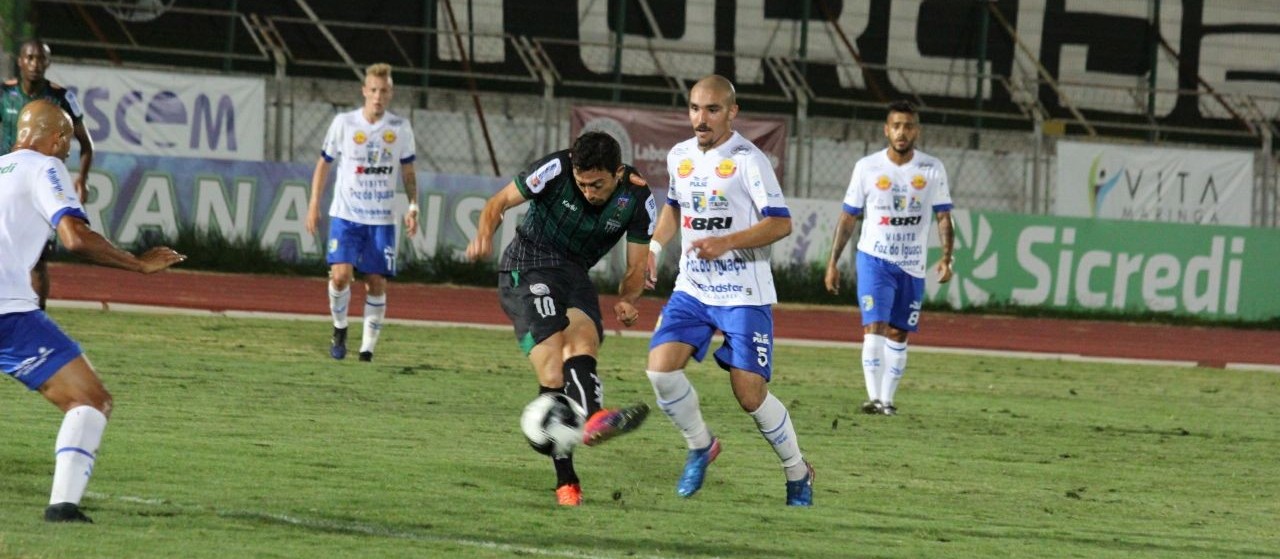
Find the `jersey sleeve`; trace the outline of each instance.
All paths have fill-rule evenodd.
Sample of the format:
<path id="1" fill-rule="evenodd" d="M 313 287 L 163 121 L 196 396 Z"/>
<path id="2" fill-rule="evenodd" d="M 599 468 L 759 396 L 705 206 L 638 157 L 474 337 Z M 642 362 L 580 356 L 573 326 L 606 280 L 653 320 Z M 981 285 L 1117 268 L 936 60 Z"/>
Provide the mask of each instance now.
<path id="1" fill-rule="evenodd" d="M 338 115 L 333 119 L 325 136 L 321 151 L 321 155 L 326 161 L 331 162 L 341 156 L 341 149 L 343 133 L 342 119 L 342 115 Z"/>
<path id="2" fill-rule="evenodd" d="M 72 118 L 74 124 L 80 124 L 83 120 L 83 109 L 74 91 L 64 88 L 63 93 L 60 97 L 60 105 L 65 112 Z"/>
<path id="3" fill-rule="evenodd" d="M 847 190 L 842 205 L 843 212 L 856 216 L 862 215 L 865 204 L 866 194 L 863 189 L 865 170 L 865 166 L 861 160 L 855 164 Z"/>
<path id="4" fill-rule="evenodd" d="M 567 160 L 566 152 L 556 152 L 534 162 L 527 169 L 516 175 L 513 181 L 523 196 L 527 199 L 536 198 L 553 189 L 546 189 L 549 183 L 569 170 L 565 169 Z"/>
<path id="5" fill-rule="evenodd" d="M 643 206 L 634 213 L 627 231 L 627 241 L 633 243 L 648 243 L 652 238 L 657 219 L 657 202 L 648 188 L 635 188 L 635 199 L 642 199 Z M 629 177 L 624 176 L 623 180 L 629 181 Z"/>
<path id="6" fill-rule="evenodd" d="M 766 217 L 790 217 L 789 209 L 784 198 L 780 184 L 769 161 L 762 152 L 756 150 L 742 159 L 742 164 L 744 168 L 743 176 L 749 193 L 760 214 Z"/>
<path id="7" fill-rule="evenodd" d="M 79 218 L 87 223 L 88 221 L 67 169 L 63 163 L 53 158 L 47 158 L 40 168 L 34 186 L 33 198 L 39 212 L 48 219 L 51 227 L 56 228 L 62 217 L 70 215 Z"/>
<path id="8" fill-rule="evenodd" d="M 669 180 L 665 203 L 670 206 L 679 207 L 679 194 L 677 190 L 677 170 L 675 165 L 673 165 L 673 158 L 669 155 L 667 161 L 667 171 Z"/>
<path id="9" fill-rule="evenodd" d="M 400 151 L 398 159 L 401 164 L 412 163 L 416 158 L 416 141 L 411 123 L 406 117 L 401 135 L 403 140 L 400 145 Z"/>
<path id="10" fill-rule="evenodd" d="M 948 175 L 941 161 L 939 159 L 936 164 L 938 173 L 936 180 L 937 189 L 933 191 L 931 202 L 933 213 L 948 212 L 954 207 L 949 189 L 949 180 Z"/>

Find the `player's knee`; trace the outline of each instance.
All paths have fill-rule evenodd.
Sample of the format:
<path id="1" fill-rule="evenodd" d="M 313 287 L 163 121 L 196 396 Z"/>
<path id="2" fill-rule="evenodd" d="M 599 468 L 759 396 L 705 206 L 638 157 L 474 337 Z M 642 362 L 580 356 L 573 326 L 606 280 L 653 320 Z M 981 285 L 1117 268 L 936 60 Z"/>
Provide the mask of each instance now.
<path id="1" fill-rule="evenodd" d="M 112 395 L 103 386 L 95 396 L 95 402 L 91 406 L 99 410 L 102 414 L 108 418 L 110 418 L 113 409 L 114 403 Z"/>
<path id="2" fill-rule="evenodd" d="M 751 393 L 749 394 L 740 394 L 736 396 L 741 408 L 744 412 L 751 413 L 759 409 L 764 404 L 765 394 L 760 394 Z"/>
<path id="3" fill-rule="evenodd" d="M 350 285 L 353 279 L 351 275 L 339 273 L 331 273 L 331 283 L 336 290 L 341 291 L 347 289 Z"/>

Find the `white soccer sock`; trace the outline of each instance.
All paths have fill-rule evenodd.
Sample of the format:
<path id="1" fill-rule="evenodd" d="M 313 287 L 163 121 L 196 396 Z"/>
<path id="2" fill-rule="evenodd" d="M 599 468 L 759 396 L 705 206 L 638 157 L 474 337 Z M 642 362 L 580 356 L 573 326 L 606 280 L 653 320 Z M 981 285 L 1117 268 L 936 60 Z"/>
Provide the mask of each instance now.
<path id="1" fill-rule="evenodd" d="M 863 371 L 869 400 L 881 400 L 881 379 L 884 368 L 885 343 L 887 339 L 883 336 L 874 334 L 864 334 L 864 340 L 862 350 Z"/>
<path id="2" fill-rule="evenodd" d="M 340 291 L 336 290 L 332 282 L 328 283 L 328 290 L 331 314 L 332 315 L 334 327 L 339 328 L 348 328 L 348 309 L 350 301 L 351 290 L 349 286 Z"/>
<path id="3" fill-rule="evenodd" d="M 890 340 L 885 340 L 885 372 L 883 376 L 880 393 L 882 401 L 886 406 L 892 405 L 897 388 L 905 370 L 907 359 L 907 345 L 905 341 L 901 343 Z"/>
<path id="4" fill-rule="evenodd" d="M 364 324 L 360 352 L 372 352 L 376 345 L 386 315 L 386 300 L 387 296 L 385 293 L 380 296 L 366 295 L 364 310 Z"/>
<path id="5" fill-rule="evenodd" d="M 79 406 L 67 411 L 56 439 L 55 454 L 55 468 L 49 505 L 67 502 L 78 504 L 83 496 L 93 469 L 96 455 L 107 421 L 106 415 L 91 406 Z"/>
<path id="6" fill-rule="evenodd" d="M 803 460 L 794 428 L 785 405 L 769 392 L 760 408 L 749 413 L 755 421 L 762 435 L 769 442 L 780 459 L 788 482 L 803 479 L 808 473 L 808 469 Z"/>
<path id="7" fill-rule="evenodd" d="M 683 369 L 669 372 L 646 371 L 657 398 L 657 404 L 667 415 L 684 436 L 690 449 L 699 449 L 708 447 L 713 440 L 701 415 L 698 394 L 685 375 Z"/>

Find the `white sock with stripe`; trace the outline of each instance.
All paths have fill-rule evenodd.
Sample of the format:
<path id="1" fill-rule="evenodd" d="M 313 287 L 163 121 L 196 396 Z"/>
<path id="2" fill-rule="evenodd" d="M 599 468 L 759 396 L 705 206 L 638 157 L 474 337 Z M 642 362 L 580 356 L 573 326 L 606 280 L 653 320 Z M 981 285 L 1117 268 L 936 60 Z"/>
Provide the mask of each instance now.
<path id="1" fill-rule="evenodd" d="M 56 439 L 55 452 L 55 468 L 49 504 L 68 503 L 78 504 L 83 496 L 93 469 L 97 451 L 108 420 L 102 412 L 90 406 L 79 406 L 67 411 Z"/>
<path id="2" fill-rule="evenodd" d="M 882 401 L 886 406 L 892 405 L 897 388 L 905 370 L 907 359 L 907 345 L 905 341 L 901 343 L 885 339 L 885 368 L 880 391 Z"/>
<path id="3" fill-rule="evenodd" d="M 334 327 L 339 328 L 344 328 L 348 327 L 348 309 L 350 301 L 351 290 L 349 286 L 340 291 L 336 290 L 332 282 L 329 282 L 328 289 L 330 308 Z"/>
<path id="4" fill-rule="evenodd" d="M 698 394 L 682 370 L 669 372 L 646 371 L 657 398 L 657 404 L 684 436 L 690 449 L 699 449 L 708 447 L 711 443 L 712 438 L 701 414 Z"/>
<path id="5" fill-rule="evenodd" d="M 801 453 L 794 428 L 785 405 L 769 392 L 759 408 L 749 413 L 755 421 L 762 436 L 769 442 L 780 459 L 788 481 L 796 481 L 804 478 L 808 472 Z"/>
<path id="6" fill-rule="evenodd" d="M 366 295 L 364 310 L 364 325 L 360 352 L 372 352 L 376 345 L 385 318 L 387 294 L 379 296 Z"/>
<path id="7" fill-rule="evenodd" d="M 869 400 L 881 400 L 881 379 L 883 375 L 884 365 L 885 344 L 887 340 L 884 336 L 873 334 L 864 334 L 864 340 L 862 350 L 863 371 Z"/>

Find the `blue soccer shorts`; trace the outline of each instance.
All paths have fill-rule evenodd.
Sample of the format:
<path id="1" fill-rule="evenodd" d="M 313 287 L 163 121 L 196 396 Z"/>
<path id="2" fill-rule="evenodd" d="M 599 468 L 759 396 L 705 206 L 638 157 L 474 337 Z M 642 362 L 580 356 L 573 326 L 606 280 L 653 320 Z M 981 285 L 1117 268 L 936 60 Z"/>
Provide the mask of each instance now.
<path id="1" fill-rule="evenodd" d="M 716 330 L 724 334 L 724 343 L 713 355 L 722 369 L 738 368 L 759 374 L 767 381 L 771 379 L 773 336 L 773 324 L 770 306 L 722 306 L 706 305 L 687 293 L 676 291 L 661 312 L 656 329 L 651 339 L 650 349 L 669 342 L 680 342 L 696 348 L 693 357 L 700 362 L 704 359 Z"/>
<path id="2" fill-rule="evenodd" d="M 326 259 L 328 264 L 352 264 L 357 271 L 364 274 L 374 274 L 386 277 L 394 277 L 396 273 L 396 225 L 367 225 L 332 217 L 330 225 Z"/>
<path id="3" fill-rule="evenodd" d="M 36 390 L 63 367 L 82 354 L 80 346 L 68 336 L 41 310 L 0 315 L 0 370 L 24 384 L 31 390 Z"/>
<path id="4" fill-rule="evenodd" d="M 877 322 L 884 322 L 901 331 L 917 332 L 925 285 L 925 280 L 906 273 L 901 267 L 871 255 L 858 251 L 856 256 L 857 294 L 864 326 Z"/>

